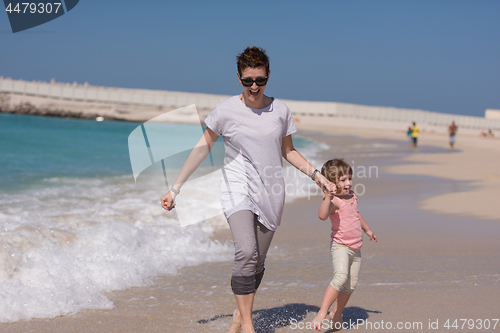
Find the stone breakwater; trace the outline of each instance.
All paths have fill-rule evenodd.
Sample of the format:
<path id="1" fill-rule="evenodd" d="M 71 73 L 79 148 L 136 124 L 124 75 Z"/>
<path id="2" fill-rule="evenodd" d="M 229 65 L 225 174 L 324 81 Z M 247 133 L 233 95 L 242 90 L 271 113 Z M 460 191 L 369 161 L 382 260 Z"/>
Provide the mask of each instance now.
<path id="1" fill-rule="evenodd" d="M 173 110 L 195 104 L 198 113 L 197 117 L 179 112 L 163 117 L 163 121 L 195 124 L 203 121 L 208 114 L 216 105 L 230 96 L 220 95 L 152 90 L 92 86 L 87 84 L 48 82 L 31 82 L 0 77 L 0 112 L 93 119 L 100 117 L 110 120 L 120 120 L 144 122 Z M 421 110 L 361 105 L 345 103 L 285 100 L 281 99 L 289 107 L 297 122 L 304 124 L 318 124 L 336 127 L 365 128 L 404 131 L 415 121 L 423 132 L 447 133 L 448 126 L 454 121 L 459 127 L 460 134 L 476 135 L 486 130 L 500 131 L 500 120 L 469 116 L 449 114 Z"/>
<path id="2" fill-rule="evenodd" d="M 43 116 L 54 117 L 76 118 L 85 119 L 95 119 L 101 115 L 95 113 L 91 113 L 80 111 L 80 112 L 71 110 L 55 109 L 44 107 L 39 108 L 34 105 L 30 104 L 29 102 L 25 102 L 12 106 L 13 107 L 0 105 L 0 113 L 23 114 Z M 117 120 L 112 117 L 107 119 Z"/>
<path id="3" fill-rule="evenodd" d="M 157 106 L 99 102 L 58 99 L 46 97 L 8 93 L 0 93 L 0 113 L 23 114 L 54 117 L 79 118 L 82 119 L 96 119 L 100 117 L 104 120 L 120 120 L 127 121 L 144 122 L 178 108 L 171 106 Z M 198 118 L 187 114 L 177 113 L 165 119 L 170 122 L 196 124 L 203 120 L 211 110 L 207 109 L 202 109 L 198 111 Z"/>
<path id="4" fill-rule="evenodd" d="M 122 120 L 143 122 L 170 111 L 194 104 L 198 111 L 199 117 L 194 117 L 180 113 L 166 119 L 171 122 L 192 123 L 198 123 L 206 117 L 213 107 L 230 96 L 151 90 L 92 86 L 86 83 L 82 85 L 75 83 L 71 84 L 54 82 L 31 82 L 0 77 L 0 112 L 11 113 L 81 118 L 90 119 L 100 117 L 109 120 Z"/>

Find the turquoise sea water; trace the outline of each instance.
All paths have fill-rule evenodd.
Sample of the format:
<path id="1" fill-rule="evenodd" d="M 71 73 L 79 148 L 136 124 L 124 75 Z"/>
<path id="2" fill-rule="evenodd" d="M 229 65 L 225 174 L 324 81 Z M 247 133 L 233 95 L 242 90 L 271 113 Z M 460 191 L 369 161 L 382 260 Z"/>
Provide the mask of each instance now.
<path id="1" fill-rule="evenodd" d="M 4 190 L 25 188 L 40 181 L 41 179 L 51 177 L 97 177 L 101 176 L 130 174 L 131 170 L 127 145 L 127 135 L 140 124 L 123 122 L 100 122 L 88 120 L 42 117 L 23 115 L 0 114 L 0 163 L 2 170 L 0 174 L 0 188 Z"/>
<path id="2" fill-rule="evenodd" d="M 41 180 L 54 177 L 79 177 L 83 178 L 102 177 L 122 175 L 132 175 L 128 146 L 128 135 L 142 123 L 133 122 L 111 121 L 98 122 L 93 120 L 42 117 L 26 115 L 0 114 L 0 191 L 16 190 L 39 184 Z M 168 133 L 168 138 L 175 138 L 175 142 L 165 142 L 165 146 L 175 147 L 181 142 L 199 138 L 202 131 L 199 126 L 180 124 L 159 124 L 162 130 Z M 311 141 L 296 136 L 293 144 L 300 149 L 311 145 Z"/>

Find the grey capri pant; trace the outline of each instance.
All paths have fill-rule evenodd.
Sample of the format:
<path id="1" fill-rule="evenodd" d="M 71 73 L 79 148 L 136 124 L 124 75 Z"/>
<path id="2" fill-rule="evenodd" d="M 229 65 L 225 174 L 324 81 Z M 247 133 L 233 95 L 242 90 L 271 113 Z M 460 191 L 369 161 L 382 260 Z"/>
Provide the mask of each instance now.
<path id="1" fill-rule="evenodd" d="M 234 241 L 235 253 L 234 263 L 232 271 L 231 286 L 234 294 L 239 295 L 244 295 L 254 293 L 260 285 L 264 272 L 264 264 L 266 256 L 274 234 L 274 232 L 268 229 L 258 221 L 258 217 L 252 211 L 246 210 L 234 212 L 228 219 L 228 221 Z"/>

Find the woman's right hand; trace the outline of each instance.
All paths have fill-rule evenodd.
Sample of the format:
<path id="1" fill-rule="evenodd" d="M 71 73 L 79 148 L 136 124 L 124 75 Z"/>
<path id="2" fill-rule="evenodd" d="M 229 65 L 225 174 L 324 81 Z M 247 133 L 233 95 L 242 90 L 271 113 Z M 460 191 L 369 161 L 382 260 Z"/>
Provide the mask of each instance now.
<path id="1" fill-rule="evenodd" d="M 161 197 L 161 205 L 165 210 L 169 211 L 174 208 L 175 208 L 175 204 L 174 202 L 176 195 L 176 194 L 171 191 L 170 191 Z"/>

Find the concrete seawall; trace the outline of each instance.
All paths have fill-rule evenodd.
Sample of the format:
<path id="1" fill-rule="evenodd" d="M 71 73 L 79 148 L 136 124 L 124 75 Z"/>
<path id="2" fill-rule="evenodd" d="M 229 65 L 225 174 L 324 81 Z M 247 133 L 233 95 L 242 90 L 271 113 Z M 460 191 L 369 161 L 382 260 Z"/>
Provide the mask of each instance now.
<path id="1" fill-rule="evenodd" d="M 195 104 L 202 122 L 215 105 L 231 96 L 194 93 L 92 86 L 88 84 L 45 82 L 31 82 L 0 77 L 0 112 L 84 118 L 94 119 L 99 116 L 109 119 L 143 122 L 169 111 L 191 104 Z M 331 102 L 297 101 L 281 99 L 289 107 L 297 121 L 305 123 L 320 123 L 334 126 L 374 128 L 405 131 L 415 120 L 423 132 L 445 133 L 452 120 L 459 126 L 461 134 L 477 135 L 486 130 L 500 131 L 500 120 L 441 113 L 421 110 L 359 105 L 355 104 Z M 175 117 L 167 117 L 168 121 L 175 122 L 190 123 L 199 121 L 178 113 Z"/>

